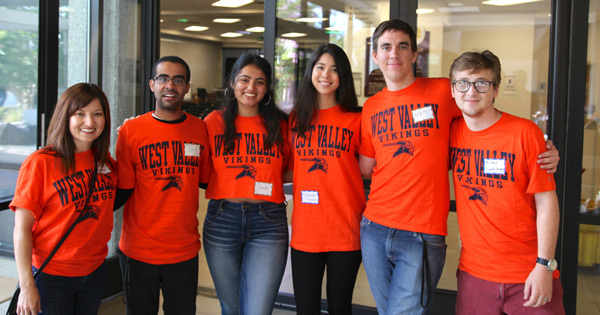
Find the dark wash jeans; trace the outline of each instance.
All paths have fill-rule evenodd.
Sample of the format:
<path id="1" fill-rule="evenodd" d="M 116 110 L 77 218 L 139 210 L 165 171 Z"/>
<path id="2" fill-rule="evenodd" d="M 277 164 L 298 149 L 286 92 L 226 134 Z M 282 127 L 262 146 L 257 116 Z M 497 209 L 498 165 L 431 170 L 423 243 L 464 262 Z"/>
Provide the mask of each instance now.
<path id="1" fill-rule="evenodd" d="M 88 314 L 93 315 L 97 314 L 103 295 L 106 284 L 107 270 L 106 262 L 105 262 L 87 276 L 73 277 L 60 276 L 52 275 L 42 272 L 36 280 L 36 285 L 39 291 L 41 299 L 42 314 L 47 315 L 86 315 Z M 38 268 L 32 267 L 34 274 Z"/>

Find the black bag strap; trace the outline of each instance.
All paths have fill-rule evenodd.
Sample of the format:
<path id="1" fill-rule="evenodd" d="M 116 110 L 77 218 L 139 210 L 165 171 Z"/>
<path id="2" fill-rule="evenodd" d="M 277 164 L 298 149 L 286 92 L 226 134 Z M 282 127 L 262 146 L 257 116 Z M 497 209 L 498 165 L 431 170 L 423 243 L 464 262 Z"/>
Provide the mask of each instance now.
<path id="1" fill-rule="evenodd" d="M 62 237 L 49 255 L 45 260 L 40 267 L 33 276 L 34 280 L 39 276 L 44 268 L 62 245 L 66 239 L 70 234 L 73 230 L 75 226 L 79 223 L 84 211 L 88 204 L 94 189 L 95 184 L 97 177 L 97 163 L 95 160 L 94 165 L 94 169 L 89 184 L 89 188 L 85 203 L 80 213 Z M 16 309 L 20 292 L 20 286 L 18 286 L 15 291 L 13 295 L 6 313 L 7 315 L 11 315 L 16 314 Z"/>
<path id="2" fill-rule="evenodd" d="M 78 223 L 81 222 L 80 220 L 85 211 L 84 211 L 88 204 L 94 189 L 95 184 L 97 177 L 97 165 L 96 161 L 94 164 L 94 168 L 91 179 L 89 185 L 89 191 L 84 205 L 78 216 L 74 221 L 69 228 L 62 237 L 49 255 L 46 259 L 38 269 L 33 276 L 35 280 L 59 249 Z"/>

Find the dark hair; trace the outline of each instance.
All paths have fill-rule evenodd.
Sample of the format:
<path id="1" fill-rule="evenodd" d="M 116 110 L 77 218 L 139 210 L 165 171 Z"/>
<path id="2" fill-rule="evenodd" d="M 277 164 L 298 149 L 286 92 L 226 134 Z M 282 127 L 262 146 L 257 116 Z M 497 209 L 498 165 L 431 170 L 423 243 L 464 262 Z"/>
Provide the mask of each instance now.
<path id="1" fill-rule="evenodd" d="M 165 62 L 177 63 L 183 65 L 186 71 L 187 81 L 189 83 L 191 79 L 191 73 L 189 65 L 181 58 L 176 56 L 164 56 L 159 59 L 159 60 L 154 63 L 152 70 L 152 78 L 156 78 L 157 72 L 156 74 L 158 64 Z"/>
<path id="2" fill-rule="evenodd" d="M 255 65 L 265 74 L 267 91 L 264 97 L 258 104 L 259 114 L 264 125 L 267 131 L 267 137 L 265 143 L 265 148 L 270 148 L 276 144 L 281 150 L 283 142 L 280 127 L 280 123 L 282 119 L 286 119 L 286 115 L 275 105 L 275 95 L 273 90 L 272 73 L 271 66 L 267 60 L 257 55 L 244 54 L 237 59 L 225 84 L 226 88 L 223 103 L 224 137 L 225 148 L 229 150 L 235 148 L 234 139 L 236 134 L 235 121 L 238 114 L 238 104 L 233 90 L 238 75 L 243 68 L 249 65 Z"/>
<path id="3" fill-rule="evenodd" d="M 378 45 L 378 40 L 381 35 L 387 31 L 399 31 L 403 32 L 409 36 L 410 40 L 411 49 L 414 54 L 417 50 L 416 37 L 415 31 L 412 26 L 402 20 L 398 19 L 390 19 L 392 20 L 385 21 L 379 24 L 375 30 L 372 36 L 373 46 L 373 50 L 377 53 Z"/>
<path id="4" fill-rule="evenodd" d="M 489 50 L 485 50 L 482 52 L 473 51 L 464 53 L 454 60 L 450 68 L 449 77 L 452 82 L 455 76 L 458 71 L 470 70 L 475 73 L 488 69 L 492 72 L 493 80 L 495 87 L 499 86 L 501 79 L 501 65 L 498 57 Z"/>
<path id="5" fill-rule="evenodd" d="M 298 133 L 301 137 L 306 137 L 306 133 L 319 108 L 318 99 L 318 93 L 312 82 L 312 75 L 315 65 L 321 56 L 325 54 L 331 55 L 335 63 L 339 80 L 339 86 L 336 90 L 335 95 L 337 103 L 341 106 L 344 111 L 351 112 L 360 112 L 362 108 L 358 106 L 354 85 L 350 63 L 346 54 L 343 49 L 334 44 L 323 44 L 316 49 L 307 67 L 301 82 L 294 104 L 294 108 L 292 114 L 293 119 L 291 129 Z"/>
<path id="6" fill-rule="evenodd" d="M 102 107 L 105 121 L 104 128 L 98 138 L 92 142 L 92 147 L 97 165 L 108 165 L 112 168 L 112 164 L 108 153 L 110 142 L 111 119 L 109 105 L 107 98 L 103 91 L 97 85 L 90 83 L 78 83 L 66 89 L 61 96 L 57 103 L 48 128 L 47 146 L 41 150 L 45 153 L 54 155 L 62 159 L 63 169 L 65 173 L 75 168 L 75 155 L 76 147 L 70 131 L 70 118 L 80 109 L 84 108 L 93 101 L 97 99 Z"/>

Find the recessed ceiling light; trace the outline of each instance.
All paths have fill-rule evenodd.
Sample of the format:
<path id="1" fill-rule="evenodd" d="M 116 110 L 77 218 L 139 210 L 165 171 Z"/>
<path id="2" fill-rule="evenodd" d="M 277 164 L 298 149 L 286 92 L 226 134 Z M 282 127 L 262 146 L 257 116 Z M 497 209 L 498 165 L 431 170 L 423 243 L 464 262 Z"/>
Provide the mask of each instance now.
<path id="1" fill-rule="evenodd" d="M 290 38 L 301 37 L 308 35 L 304 33 L 290 32 L 291 33 L 286 33 L 280 36 Z"/>
<path id="2" fill-rule="evenodd" d="M 189 26 L 184 29 L 187 31 L 203 31 L 208 29 L 208 27 L 204 26 L 197 26 L 193 25 L 195 26 Z"/>
<path id="3" fill-rule="evenodd" d="M 343 31 L 347 30 L 347 26 L 345 25 L 341 25 L 337 26 L 331 26 L 324 29 L 327 31 Z"/>
<path id="4" fill-rule="evenodd" d="M 228 33 L 224 33 L 219 36 L 223 37 L 238 37 L 242 36 L 242 34 L 234 32 L 226 32 Z"/>
<path id="5" fill-rule="evenodd" d="M 256 33 L 260 32 L 264 32 L 265 28 L 264 27 L 256 26 L 257 27 L 253 27 L 246 29 L 246 31 L 251 32 L 256 32 Z"/>
<path id="6" fill-rule="evenodd" d="M 428 9 L 424 8 L 422 9 L 417 9 L 416 12 L 418 14 L 427 14 L 435 12 L 435 10 L 433 9 Z"/>
<path id="7" fill-rule="evenodd" d="M 539 0 L 490 0 L 482 2 L 482 4 L 492 5 L 501 6 L 505 6 L 521 4 L 535 2 L 541 1 Z"/>
<path id="8" fill-rule="evenodd" d="M 302 18 L 298 18 L 294 20 L 298 22 L 312 23 L 316 22 L 320 22 L 328 20 L 328 18 L 324 18 L 310 17 L 306 17 Z"/>
<path id="9" fill-rule="evenodd" d="M 212 20 L 214 21 L 212 22 L 219 23 L 233 23 L 238 22 L 242 19 L 236 18 L 217 18 Z"/>
<path id="10" fill-rule="evenodd" d="M 479 7 L 475 6 L 468 6 L 464 7 L 460 6 L 462 7 L 441 7 L 437 9 L 442 13 L 448 13 L 467 12 L 479 12 Z"/>
<path id="11" fill-rule="evenodd" d="M 160 19 L 160 22 L 163 23 L 164 21 L 164 19 Z"/>
<path id="12" fill-rule="evenodd" d="M 248 4 L 254 2 L 253 0 L 222 0 L 212 3 L 212 6 L 223 7 L 237 8 Z"/>

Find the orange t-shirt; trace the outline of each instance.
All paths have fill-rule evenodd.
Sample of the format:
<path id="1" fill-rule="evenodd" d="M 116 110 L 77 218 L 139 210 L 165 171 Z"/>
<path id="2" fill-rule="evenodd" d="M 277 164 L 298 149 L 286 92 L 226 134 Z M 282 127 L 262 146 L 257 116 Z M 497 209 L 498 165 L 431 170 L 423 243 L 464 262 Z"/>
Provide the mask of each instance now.
<path id="1" fill-rule="evenodd" d="M 524 283 L 536 263 L 537 251 L 537 239 L 535 193 L 556 190 L 553 176 L 540 169 L 537 163 L 537 155 L 546 151 L 542 132 L 533 122 L 503 112 L 501 119 L 485 130 L 474 132 L 467 127 L 463 119 L 457 120 L 451 126 L 451 159 L 456 197 L 458 220 L 462 245 L 459 263 L 459 269 L 481 279 L 502 283 Z M 555 271 L 554 277 L 558 278 L 559 272 Z"/>
<path id="2" fill-rule="evenodd" d="M 199 183 L 206 183 L 210 172 L 210 163 L 208 159 L 206 127 L 203 121 L 188 114 L 183 122 L 175 123 L 163 122 L 152 117 L 152 113 L 148 113 L 124 123 L 119 132 L 116 151 L 119 174 L 119 189 L 134 189 L 124 208 L 122 232 L 119 247 L 124 254 L 134 259 L 152 264 L 172 264 L 191 259 L 198 254 L 200 247 L 197 213 L 199 205 Z"/>
<path id="3" fill-rule="evenodd" d="M 449 208 L 448 154 L 450 122 L 461 114 L 451 95 L 449 79 L 444 78 L 417 78 L 413 84 L 399 91 L 390 91 L 386 88 L 367 100 L 363 108 L 360 153 L 364 156 L 377 159 L 372 175 L 371 190 L 364 215 L 370 220 L 387 227 L 409 231 L 440 235 L 447 235 L 447 219 Z"/>
<path id="4" fill-rule="evenodd" d="M 247 198 L 263 200 L 276 203 L 280 203 L 285 201 L 283 189 L 283 171 L 287 165 L 290 152 L 289 144 L 286 140 L 287 136 L 287 121 L 281 120 L 280 127 L 284 142 L 282 151 L 276 144 L 268 149 L 264 149 L 264 143 L 267 133 L 260 116 L 248 117 L 237 116 L 235 120 L 236 132 L 235 147 L 232 151 L 225 150 L 224 137 L 224 123 L 221 111 L 214 111 L 205 118 L 209 139 L 210 154 L 213 166 L 213 171 L 205 195 L 207 199 L 240 198 Z"/>
<path id="5" fill-rule="evenodd" d="M 365 207 L 365 195 L 357 158 L 360 142 L 360 132 L 361 112 L 343 112 L 339 105 L 332 108 L 318 111 L 304 139 L 292 130 L 290 140 L 292 146 L 294 171 L 293 190 L 294 207 L 292 217 L 292 232 L 291 247 L 298 250 L 309 252 L 352 251 L 360 249 L 360 220 Z"/>
<path id="6" fill-rule="evenodd" d="M 14 212 L 17 207 L 30 210 L 34 214 L 32 265 L 39 268 L 82 210 L 89 193 L 89 186 L 94 167 L 94 158 L 92 150 L 75 154 L 75 169 L 65 174 L 61 160 L 40 150 L 30 155 L 23 163 L 19 173 L 14 197 L 9 206 Z M 76 277 L 88 275 L 103 263 L 108 252 L 107 243 L 110 239 L 113 223 L 113 209 L 117 179 L 117 172 L 107 166 L 100 169 L 90 200 L 84 211 L 83 220 L 78 223 L 57 252 L 44 269 L 44 273 L 61 276 Z"/>

